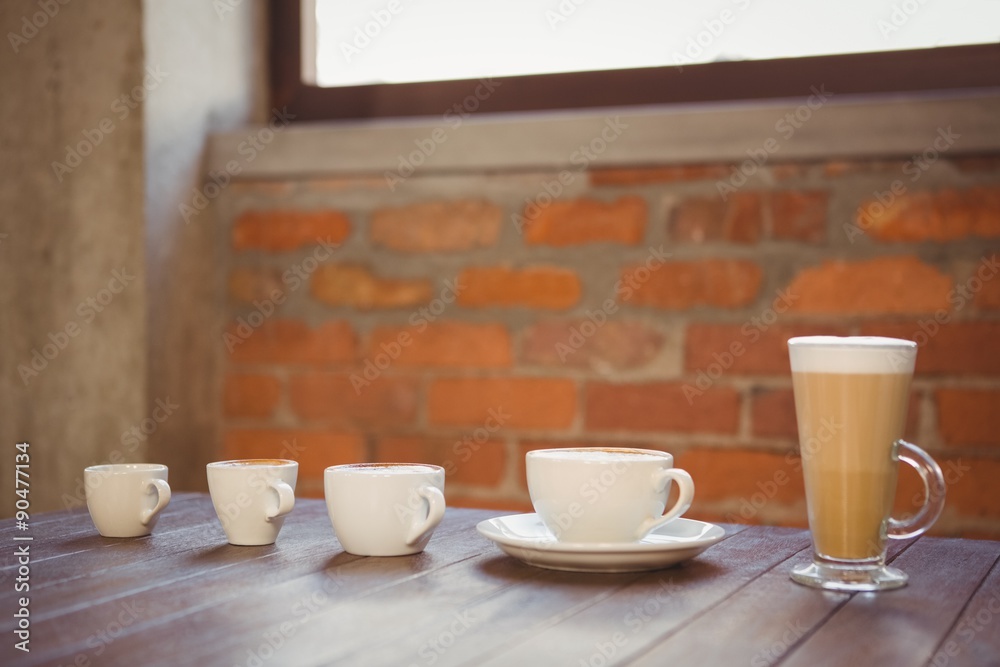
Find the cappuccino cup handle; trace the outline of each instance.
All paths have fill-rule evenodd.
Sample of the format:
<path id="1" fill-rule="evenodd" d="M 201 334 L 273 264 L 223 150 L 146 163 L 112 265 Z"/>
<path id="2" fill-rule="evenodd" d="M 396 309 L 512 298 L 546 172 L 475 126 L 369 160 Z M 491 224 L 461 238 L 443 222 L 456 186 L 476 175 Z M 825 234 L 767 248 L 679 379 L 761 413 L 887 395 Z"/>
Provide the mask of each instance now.
<path id="1" fill-rule="evenodd" d="M 679 491 L 679 496 L 674 506 L 662 516 L 649 519 L 643 522 L 638 529 L 635 539 L 640 540 L 655 529 L 661 527 L 682 514 L 691 506 L 694 494 L 694 484 L 690 474 L 681 469 L 674 468 L 657 471 L 653 476 L 653 481 L 658 491 L 663 491 L 671 480 L 676 481 Z"/>
<path id="2" fill-rule="evenodd" d="M 945 494 L 945 481 L 940 467 L 924 450 L 906 441 L 898 440 L 894 443 L 893 459 L 902 461 L 913 467 L 921 478 L 925 491 L 925 501 L 922 507 L 911 519 L 899 520 L 889 517 L 887 536 L 894 539 L 905 539 L 916 536 L 926 531 L 938 518 L 944 506 Z"/>
<path id="3" fill-rule="evenodd" d="M 158 478 L 149 480 L 148 488 L 157 490 L 157 500 L 156 504 L 152 509 L 144 510 L 140 518 L 142 525 L 146 525 L 169 503 L 171 496 L 171 491 L 167 482 L 161 479 Z"/>
<path id="4" fill-rule="evenodd" d="M 283 481 L 279 480 L 272 480 L 267 484 L 270 488 L 277 492 L 279 501 L 277 510 L 272 514 L 268 514 L 266 518 L 269 521 L 283 517 L 292 511 L 295 501 L 294 492 L 290 485 Z"/>
<path id="5" fill-rule="evenodd" d="M 418 495 L 426 500 L 428 504 L 428 514 L 424 520 L 411 527 L 406 539 L 406 545 L 411 546 L 415 544 L 436 528 L 444 516 L 445 508 L 445 501 L 443 493 L 436 487 L 427 485 L 422 487 L 417 491 Z"/>

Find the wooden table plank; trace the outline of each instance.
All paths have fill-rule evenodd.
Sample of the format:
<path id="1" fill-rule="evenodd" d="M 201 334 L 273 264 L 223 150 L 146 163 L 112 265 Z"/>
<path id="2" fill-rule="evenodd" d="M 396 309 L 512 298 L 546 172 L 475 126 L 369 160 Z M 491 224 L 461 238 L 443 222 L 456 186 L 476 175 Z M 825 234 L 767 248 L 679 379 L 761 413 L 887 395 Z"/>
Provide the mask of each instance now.
<path id="1" fill-rule="evenodd" d="M 147 539 L 143 538 L 101 538 L 85 507 L 82 512 L 67 513 L 63 521 L 55 517 L 48 521 L 37 523 L 32 521 L 28 532 L 9 530 L 6 536 L 0 535 L 0 544 L 12 541 L 14 535 L 32 535 L 32 562 L 37 564 L 49 558 L 59 558 L 71 553 L 96 549 L 124 541 Z M 188 493 L 172 499 L 162 513 L 154 530 L 154 535 L 166 534 L 189 526 L 192 515 L 215 517 L 211 504 L 206 505 L 201 494 Z M 16 569 L 16 564 L 4 563 L 0 570 Z"/>
<path id="2" fill-rule="evenodd" d="M 170 583 L 159 582 L 145 589 L 87 607 L 89 612 L 110 618 L 124 610 L 138 610 L 134 621 L 142 623 L 136 629 L 155 627 L 157 621 L 165 623 L 196 611 L 190 600 L 197 599 L 208 601 L 201 607 L 218 605 L 255 592 L 246 583 L 251 580 L 254 586 L 262 589 L 289 581 L 322 570 L 330 563 L 332 552 L 339 567 L 359 558 L 342 552 L 332 533 L 323 536 L 313 529 L 311 535 L 297 540 L 303 543 L 299 548 L 237 547 L 229 545 L 209 550 L 196 558 L 207 566 L 195 573 Z M 62 614 L 35 625 L 38 636 L 58 636 L 61 643 L 82 643 L 95 630 L 79 624 L 79 619 L 67 614 Z M 468 530 L 467 522 L 455 522 L 452 530 Z M 450 530 L 446 526 L 440 536 L 447 539 Z M 160 592 L 167 585 L 169 590 Z"/>
<path id="3" fill-rule="evenodd" d="M 812 560 L 812 548 L 807 548 L 777 565 L 683 628 L 664 638 L 631 665 L 663 665 L 697 655 L 708 665 L 737 664 L 748 660 L 753 667 L 763 667 L 777 663 L 783 655 L 822 624 L 850 599 L 851 595 L 816 590 L 792 582 L 789 575 L 792 568 Z M 916 541 L 891 541 L 887 557 L 890 562 Z M 725 641 L 718 641 L 718 637 L 725 637 Z"/>
<path id="4" fill-rule="evenodd" d="M 9 519 L 0 521 L 0 541 L 6 541 L 14 535 L 22 535 L 26 532 L 35 534 L 36 530 L 42 530 L 44 535 L 56 535 L 60 534 L 57 528 L 61 530 L 71 528 L 75 529 L 87 527 L 97 533 L 85 504 L 68 510 L 59 510 L 30 515 L 28 532 L 17 530 L 15 520 Z M 191 492 L 179 492 L 172 494 L 171 501 L 161 514 L 161 518 L 176 512 L 189 503 L 196 504 L 204 504 L 206 494 Z"/>
<path id="5" fill-rule="evenodd" d="M 680 567 L 647 573 L 605 574 L 555 572 L 532 567 L 506 556 L 473 529 L 477 522 L 502 512 L 450 509 L 424 554 L 397 558 L 361 558 L 344 553 L 334 537 L 322 499 L 299 499 L 275 546 L 235 547 L 228 545 L 206 494 L 178 494 L 164 513 L 153 537 L 126 540 L 100 539 L 84 510 L 50 515 L 32 526 L 32 653 L 14 652 L 13 641 L 0 645 L 0 664 L 7 665 L 281 665 L 360 664 L 366 665 L 560 665 L 606 667 L 617 664 L 691 664 L 798 665 L 803 664 L 1000 665 L 1000 542 L 924 538 L 913 543 L 890 542 L 895 563 L 910 574 L 910 586 L 899 591 L 851 596 L 825 593 L 796 585 L 787 578 L 790 567 L 809 558 L 808 531 L 767 527 L 729 527 L 728 538 Z M 0 588 L 0 611 L 15 608 L 11 585 Z M 13 616 L 0 613 L 0 633 L 12 638 Z M 0 521 L 0 531 L 13 546 L 13 520 Z M 17 571 L 7 561 L 0 577 Z"/>
<path id="6" fill-rule="evenodd" d="M 724 600 L 734 592 L 790 556 L 808 547 L 808 537 L 804 530 L 750 527 L 709 549 L 698 557 L 678 568 L 644 574 L 632 585 L 573 616 L 527 637 L 514 637 L 481 664 L 509 665 L 546 664 L 588 664 L 592 661 L 613 664 L 626 661 L 640 654 L 665 634 L 686 624 L 692 618 Z M 468 664 L 481 661 L 470 658 Z"/>
<path id="7" fill-rule="evenodd" d="M 224 643 L 214 642 L 199 648 L 195 658 L 202 664 L 227 664 L 235 660 L 246 660 L 250 651 L 259 651 L 267 639 L 261 631 L 262 626 L 274 638 L 280 633 L 295 640 L 285 643 L 278 653 L 281 664 L 327 664 L 339 662 L 353 648 L 384 645 L 395 641 L 419 628 L 425 616 L 436 613 L 450 613 L 468 601 L 493 594 L 497 589 L 512 585 L 511 579 L 499 575 L 483 577 L 473 565 L 485 549 L 473 527 L 483 516 L 478 516 L 435 547 L 433 539 L 424 554 L 412 557 L 386 558 L 365 558 L 340 570 L 341 580 L 347 584 L 328 600 L 306 613 L 295 609 L 297 598 L 284 593 L 273 595 L 274 603 L 255 612 L 266 616 L 267 624 L 249 618 L 246 631 L 230 636 Z M 358 575 L 366 572 L 375 586 L 357 587 Z M 422 561 L 434 564 L 430 567 L 420 566 Z M 282 633 L 282 623 L 291 626 Z"/>
<path id="8" fill-rule="evenodd" d="M 106 570 L 107 579 L 123 585 L 110 587 L 100 583 L 101 598 L 91 589 L 91 595 L 65 595 L 58 589 L 44 588 L 37 604 L 43 609 L 36 614 L 36 629 L 41 635 L 50 631 L 66 643 L 74 637 L 74 612 L 84 609 L 95 611 L 102 609 L 111 613 L 126 605 L 143 610 L 142 619 L 147 620 L 190 606 L 183 600 L 201 597 L 212 599 L 224 598 L 231 588 L 242 589 L 249 576 L 256 581 L 283 580 L 319 567 L 329 559 L 331 545 L 338 546 L 331 533 L 323 536 L 316 529 L 315 520 L 322 517 L 313 508 L 300 508 L 283 529 L 277 545 L 246 547 L 201 542 L 176 556 L 169 567 L 161 567 L 148 561 L 128 561 L 126 565 Z M 166 571 L 168 575 L 153 578 L 141 576 L 149 564 Z M 119 582 L 117 573 L 139 569 L 138 575 L 124 577 L 127 581 Z M 183 567 L 177 567 L 178 557 Z"/>
<path id="9" fill-rule="evenodd" d="M 849 599 L 849 595 L 816 591 L 795 584 L 789 579 L 788 571 L 792 566 L 811 561 L 811 550 L 806 550 L 780 563 L 678 632 L 673 633 L 631 664 L 639 666 L 674 664 L 670 661 L 684 660 L 695 654 L 707 665 L 719 665 L 748 663 L 753 667 L 771 665 L 794 643 L 820 625 L 835 611 Z"/>
<path id="10" fill-rule="evenodd" d="M 188 511 L 189 522 L 171 529 L 157 530 L 150 536 L 124 539 L 102 537 L 96 533 L 65 540 L 61 543 L 70 555 L 62 558 L 51 557 L 32 562 L 33 579 L 32 594 L 40 616 L 48 615 L 53 605 L 67 607 L 77 604 L 94 602 L 118 595 L 121 591 L 149 585 L 151 572 L 185 575 L 175 568 L 185 555 L 206 545 L 221 546 L 226 544 L 224 533 L 210 505 L 206 508 L 203 504 Z M 0 632 L 5 631 L 11 623 L 4 617 L 0 622 Z M 0 597 L 0 603 L 14 592 L 5 590 Z"/>
<path id="11" fill-rule="evenodd" d="M 979 667 L 983 665 L 1000 665 L 1000 559 L 998 559 L 946 637 L 942 640 L 929 664 L 935 667 Z M 995 542 L 991 543 L 996 546 L 1000 546 Z"/>
<path id="12" fill-rule="evenodd" d="M 361 558 L 344 553 L 335 539 L 322 501 L 306 501 L 291 514 L 276 547 L 205 547 L 191 556 L 192 562 L 207 554 L 220 563 L 238 558 L 237 566 L 220 572 L 206 572 L 196 581 L 184 581 L 185 590 L 146 590 L 121 598 L 109 606 L 112 613 L 130 603 L 143 609 L 143 613 L 107 646 L 106 658 L 138 652 L 167 656 L 161 664 L 171 664 L 169 657 L 181 652 L 195 664 L 213 664 L 245 661 L 246 647 L 259 647 L 262 634 L 288 621 L 296 625 L 327 607 L 348 602 L 369 593 L 388 588 L 406 580 L 418 578 L 474 554 L 455 546 L 450 537 L 471 532 L 475 523 L 496 513 L 452 509 L 430 543 L 438 548 L 410 558 L 383 559 Z M 67 659 L 89 650 L 86 642 L 79 642 L 40 657 L 45 660 Z M 278 568 L 259 562 L 262 549 L 281 554 Z M 225 632 L 205 634 L 203 628 L 225 628 Z M 90 627 L 88 635 L 101 631 L 99 625 Z M 291 569 L 285 566 L 300 560 L 305 561 Z M 203 582 L 206 576 L 220 581 Z"/>
<path id="13" fill-rule="evenodd" d="M 427 613 L 411 631 L 395 638 L 391 644 L 377 647 L 358 645 L 353 652 L 336 658 L 350 664 L 371 660 L 377 664 L 389 664 L 393 655 L 420 664 L 455 665 L 467 663 L 482 664 L 513 642 L 527 639 L 567 619 L 572 618 L 608 598 L 635 587 L 640 579 L 650 585 L 654 577 L 659 581 L 684 568 L 676 568 L 650 573 L 608 574 L 560 572 L 531 567 L 501 553 L 491 544 L 483 557 L 472 563 L 487 576 L 499 575 L 510 580 L 512 585 L 498 588 L 495 594 L 481 597 L 460 608 L 452 608 L 441 613 Z M 406 602 L 410 607 L 420 607 L 421 600 Z M 733 535 L 744 527 L 731 527 Z M 336 656 L 324 654 L 323 659 L 328 660 Z M 712 548 L 722 550 L 720 544 Z"/>
<path id="14" fill-rule="evenodd" d="M 784 667 L 828 665 L 922 665 L 927 663 L 997 558 L 997 543 L 969 540 L 922 538 L 893 562 L 910 576 L 907 587 L 887 592 L 856 594 L 811 636 L 790 651 L 786 659 L 779 663 Z"/>

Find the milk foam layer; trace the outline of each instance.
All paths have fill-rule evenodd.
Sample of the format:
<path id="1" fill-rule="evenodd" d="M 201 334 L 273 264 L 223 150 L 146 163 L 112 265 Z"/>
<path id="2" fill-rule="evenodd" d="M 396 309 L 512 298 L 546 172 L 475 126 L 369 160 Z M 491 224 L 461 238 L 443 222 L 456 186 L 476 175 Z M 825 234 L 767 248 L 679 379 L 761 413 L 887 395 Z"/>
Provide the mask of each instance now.
<path id="1" fill-rule="evenodd" d="M 336 466 L 327 470 L 338 470 L 353 474 L 361 474 L 384 475 L 421 474 L 434 473 L 437 469 L 428 465 L 412 464 L 358 464 L 354 465 Z"/>
<path id="2" fill-rule="evenodd" d="M 862 337 L 810 336 L 791 338 L 788 343 L 792 372 L 859 374 L 913 374 L 917 350 L 916 343 L 907 340 L 882 337 Z"/>
<path id="3" fill-rule="evenodd" d="M 566 460 L 611 461 L 618 461 L 623 459 L 634 460 L 643 459 L 648 460 L 658 460 L 664 458 L 666 454 L 655 454 L 639 450 L 621 449 L 558 449 L 541 452 L 530 452 L 534 456 L 544 456 L 545 458 Z"/>
<path id="4" fill-rule="evenodd" d="M 239 460 L 234 460 L 217 462 L 209 464 L 212 467 L 267 467 L 284 466 L 294 464 L 295 461 L 280 459 L 243 459 Z"/>

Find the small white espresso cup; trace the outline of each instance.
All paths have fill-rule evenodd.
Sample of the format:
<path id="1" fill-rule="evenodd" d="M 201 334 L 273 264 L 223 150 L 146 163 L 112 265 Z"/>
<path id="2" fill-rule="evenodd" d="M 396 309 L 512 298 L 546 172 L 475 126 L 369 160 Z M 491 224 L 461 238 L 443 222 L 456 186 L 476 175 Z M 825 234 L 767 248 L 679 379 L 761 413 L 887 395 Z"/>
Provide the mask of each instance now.
<path id="1" fill-rule="evenodd" d="M 210 494 L 217 514 L 230 544 L 242 546 L 270 545 L 275 542 L 286 515 L 292 511 L 295 501 L 294 492 L 299 464 L 295 461 L 282 459 L 243 459 L 215 462 L 207 465 L 207 475 Z"/>
<path id="2" fill-rule="evenodd" d="M 629 448 L 562 448 L 530 451 L 526 456 L 526 469 L 529 494 L 535 511 L 558 541 L 585 543 L 623 543 L 639 541 L 652 531 L 684 513 L 690 507 L 694 493 L 694 484 L 688 472 L 673 467 L 673 455 L 661 451 Z M 664 514 L 671 481 L 678 482 L 679 496 L 672 508 Z"/>
<path id="3" fill-rule="evenodd" d="M 136 464 L 99 465 L 88 467 L 84 470 L 85 491 L 88 509 L 93 522 L 102 536 L 119 538 L 145 536 L 152 532 L 159 514 L 170 501 L 171 491 L 167 482 L 168 467 L 160 464 Z"/>
<path id="4" fill-rule="evenodd" d="M 444 469 L 437 465 L 400 463 L 364 463 L 328 467 L 324 473 L 325 499 L 335 534 L 346 552 L 363 556 L 397 556 L 419 553 L 424 549 L 445 512 L 444 486 L 445 480 Z"/>

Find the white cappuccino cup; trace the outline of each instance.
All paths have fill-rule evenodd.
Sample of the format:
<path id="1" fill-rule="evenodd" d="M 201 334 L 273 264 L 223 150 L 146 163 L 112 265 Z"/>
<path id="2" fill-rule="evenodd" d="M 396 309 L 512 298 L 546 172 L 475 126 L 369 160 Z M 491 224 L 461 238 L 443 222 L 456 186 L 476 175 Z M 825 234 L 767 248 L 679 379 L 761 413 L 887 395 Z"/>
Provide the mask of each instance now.
<path id="1" fill-rule="evenodd" d="M 648 534 L 684 513 L 690 507 L 694 493 L 694 484 L 688 472 L 673 467 L 673 455 L 661 451 L 640 449 L 595 447 L 534 450 L 526 454 L 526 470 L 529 493 L 534 509 L 559 542 L 599 543 L 623 543 L 640 541 Z M 677 482 L 680 496 L 672 507 L 665 512 L 671 482 Z"/>
<path id="2" fill-rule="evenodd" d="M 400 463 L 365 463 L 334 466 L 325 469 L 324 479 L 326 503 L 335 534 L 346 552 L 363 556 L 395 556 L 419 553 L 424 549 L 445 513 L 444 485 L 445 479 L 444 469 L 437 465 Z"/>

